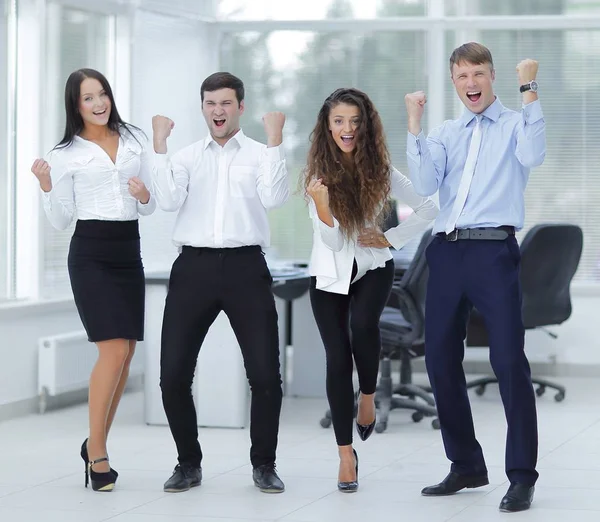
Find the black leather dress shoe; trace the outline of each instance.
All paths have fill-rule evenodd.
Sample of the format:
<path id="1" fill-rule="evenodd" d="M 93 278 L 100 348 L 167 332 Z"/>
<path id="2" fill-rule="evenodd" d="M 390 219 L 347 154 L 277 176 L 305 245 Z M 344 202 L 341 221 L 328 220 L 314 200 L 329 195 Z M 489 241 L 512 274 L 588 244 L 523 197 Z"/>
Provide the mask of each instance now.
<path id="1" fill-rule="evenodd" d="M 200 467 L 197 468 L 189 464 L 184 463 L 176 466 L 172 475 L 164 484 L 164 491 L 174 493 L 187 491 L 193 487 L 200 486 L 202 479 L 202 471 Z"/>
<path id="2" fill-rule="evenodd" d="M 371 435 L 373 432 L 376 423 L 376 419 L 373 422 L 368 425 L 362 425 L 357 422 L 359 421 L 356 421 L 356 426 L 358 434 L 362 441 L 366 441 Z"/>
<path id="3" fill-rule="evenodd" d="M 487 474 L 481 475 L 461 475 L 451 471 L 442 482 L 438 484 L 424 488 L 421 493 L 424 496 L 441 496 L 450 495 L 466 488 L 478 488 L 489 484 L 489 482 Z"/>
<path id="4" fill-rule="evenodd" d="M 276 469 L 274 464 L 264 464 L 253 469 L 253 479 L 255 486 L 265 493 L 282 493 L 285 489 L 284 483 L 281 480 L 277 474 Z"/>
<path id="5" fill-rule="evenodd" d="M 534 486 L 530 486 L 518 483 L 511 483 L 511 484 L 506 494 L 501 501 L 499 508 L 501 512 L 516 512 L 528 510 L 530 508 L 534 494 Z"/>

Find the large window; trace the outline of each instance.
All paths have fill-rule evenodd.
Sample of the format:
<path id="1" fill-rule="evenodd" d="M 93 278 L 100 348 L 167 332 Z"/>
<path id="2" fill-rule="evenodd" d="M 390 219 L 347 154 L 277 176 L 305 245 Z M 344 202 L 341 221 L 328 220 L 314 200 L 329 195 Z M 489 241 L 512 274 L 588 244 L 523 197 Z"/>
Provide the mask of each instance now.
<path id="1" fill-rule="evenodd" d="M 8 74 L 9 47 L 8 12 L 6 0 L 0 0 L 0 301 L 9 295 L 9 286 L 10 276 L 9 272 L 10 258 L 9 228 L 12 221 L 9 217 L 11 196 L 10 165 L 9 145 L 8 141 L 10 120 L 8 116 L 9 109 Z"/>
<path id="2" fill-rule="evenodd" d="M 293 195 L 285 206 L 270 213 L 273 251 L 276 256 L 286 258 L 307 259 L 310 254 L 312 239 L 312 227 L 308 217 L 305 201 L 299 191 L 299 178 L 305 163 L 309 145 L 309 136 L 315 124 L 318 112 L 325 98 L 337 88 L 344 86 L 362 89 L 371 97 L 382 117 L 394 165 L 402 171 L 406 171 L 405 146 L 406 112 L 404 108 L 404 93 L 427 88 L 426 66 L 424 58 L 426 51 L 426 36 L 424 32 L 318 33 L 277 31 L 269 33 L 236 33 L 223 35 L 220 52 L 221 68 L 241 77 L 246 87 L 246 110 L 242 123 L 245 133 L 261 142 L 265 141 L 261 118 L 266 111 L 281 110 L 286 113 L 285 143 Z M 382 2 L 382 16 L 394 16 L 418 14 L 422 7 L 419 3 Z M 353 12 L 340 8 L 349 2 L 335 0 L 328 14 L 329 18 L 350 16 Z"/>
<path id="3" fill-rule="evenodd" d="M 515 110 L 520 110 L 522 97 L 519 92 L 515 67 L 522 58 L 532 57 L 539 61 L 540 98 L 547 126 L 547 152 L 544 164 L 532 171 L 526 193 L 526 217 L 524 234 L 528 228 L 539 223 L 565 222 L 577 224 L 584 229 L 584 251 L 576 278 L 580 281 L 600 283 L 600 178 L 597 173 L 597 166 L 600 162 L 600 82 L 600 30 L 588 31 L 539 30 L 499 31 L 480 31 L 477 39 L 490 48 L 493 54 L 496 72 L 495 92 L 504 105 Z M 446 106 L 447 118 L 456 117 L 462 109 L 455 104 Z M 448 79 L 446 99 L 455 98 L 452 84 Z"/>
<path id="4" fill-rule="evenodd" d="M 64 102 L 64 87 L 69 74 L 78 68 L 89 67 L 102 71 L 113 84 L 113 63 L 112 54 L 114 35 L 114 19 L 106 15 L 73 9 L 53 2 L 48 6 L 46 59 L 47 75 L 47 89 L 44 102 L 45 113 L 43 133 L 44 150 L 49 152 L 62 137 L 65 123 Z M 41 296 L 50 298 L 70 295 L 70 288 L 66 264 L 69 241 L 73 231 L 74 223 L 65 231 L 57 231 L 44 216 L 42 230 L 43 259 L 41 287 Z"/>
<path id="5" fill-rule="evenodd" d="M 400 10 L 411 11 L 411 15 L 425 15 L 428 0 L 306 0 L 297 2 L 274 0 L 218 0 L 218 15 L 220 19 L 237 20 L 319 20 L 329 18 L 333 15 L 338 18 L 346 18 L 369 19 L 384 16 L 386 11 Z"/>
<path id="6" fill-rule="evenodd" d="M 433 31 L 388 31 L 366 22 L 364 32 L 327 32 L 327 24 L 320 24 L 318 32 L 277 30 L 277 21 L 266 26 L 249 23 L 248 28 L 273 28 L 268 32 L 243 31 L 244 23 L 238 23 L 239 31 L 223 34 L 220 47 L 221 67 L 239 75 L 246 82 L 247 96 L 243 128 L 256 139 L 265 141 L 260 118 L 267 110 L 283 110 L 287 115 L 285 141 L 290 169 L 292 189 L 296 190 L 309 144 L 308 139 L 322 101 L 335 87 L 354 86 L 367 91 L 382 115 L 394 165 L 406 172 L 405 155 L 406 128 L 404 94 L 419 89 L 427 90 L 429 98 L 443 99 L 439 120 L 458 117 L 464 108 L 454 92 L 448 69 L 444 70 L 443 81 L 431 81 L 430 63 L 447 64 L 447 59 L 454 47 L 470 40 L 479 40 L 493 52 L 496 71 L 495 91 L 505 106 L 517 110 L 522 108 L 515 67 L 520 60 L 530 57 L 540 61 L 540 97 L 547 124 L 548 147 L 545 163 L 532 171 L 526 195 L 526 223 L 521 238 L 530 227 L 538 223 L 565 222 L 577 224 L 584 229 L 584 250 L 576 280 L 597 285 L 600 281 L 600 179 L 594 170 L 600 159 L 600 67 L 600 29 L 553 29 L 519 28 L 520 22 L 515 16 L 513 31 L 505 27 L 513 19 L 503 19 L 503 30 L 476 30 L 476 26 L 455 30 L 449 17 L 443 34 L 444 60 L 437 60 L 430 45 Z M 600 15 L 600 0 L 511 0 L 507 2 L 446 0 L 445 13 L 450 16 L 543 15 Z M 289 203 L 271 214 L 274 248 L 280 257 L 306 259 L 310 251 L 312 231 L 303 199 L 296 191 Z M 423 16 L 425 1 L 377 1 L 377 17 Z M 330 0 L 324 18 L 354 18 L 351 0 Z M 248 3 L 239 1 L 249 10 L 257 9 Z M 231 17 L 244 18 L 241 12 L 234 12 Z M 222 0 L 221 7 L 234 2 Z"/>

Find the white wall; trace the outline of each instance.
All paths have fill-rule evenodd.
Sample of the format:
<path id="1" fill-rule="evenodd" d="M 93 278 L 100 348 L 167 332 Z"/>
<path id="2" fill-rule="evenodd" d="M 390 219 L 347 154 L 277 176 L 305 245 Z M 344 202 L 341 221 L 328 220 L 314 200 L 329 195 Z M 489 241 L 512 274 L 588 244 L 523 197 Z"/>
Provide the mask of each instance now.
<path id="1" fill-rule="evenodd" d="M 8 41 L 7 34 L 7 9 L 6 0 L 0 0 L 0 199 L 0 299 L 7 295 L 8 277 L 2 277 L 7 274 L 8 254 L 8 240 L 6 223 L 8 223 L 7 201 L 6 192 L 8 189 L 8 156 L 6 148 L 8 142 L 7 137 L 8 124 L 7 111 L 8 104 L 7 81 L 7 45 Z"/>
<path id="2" fill-rule="evenodd" d="M 0 362 L 0 406 L 18 402 L 37 397 L 37 369 L 38 339 L 45 336 L 80 330 L 82 327 L 73 302 L 49 302 L 34 304 L 28 303 L 8 302 L 0 304 Z"/>

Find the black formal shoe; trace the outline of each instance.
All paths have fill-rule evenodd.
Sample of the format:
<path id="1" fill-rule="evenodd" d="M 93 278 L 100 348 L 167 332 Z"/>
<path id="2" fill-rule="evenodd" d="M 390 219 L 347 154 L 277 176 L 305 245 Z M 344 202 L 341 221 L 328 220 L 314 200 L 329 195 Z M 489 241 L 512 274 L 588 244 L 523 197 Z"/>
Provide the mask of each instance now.
<path id="1" fill-rule="evenodd" d="M 359 421 L 356 421 L 356 426 L 358 434 L 362 441 L 366 441 L 370 436 L 373 432 L 375 426 L 376 420 L 376 418 L 373 422 L 368 425 L 362 425 L 357 422 Z"/>
<path id="2" fill-rule="evenodd" d="M 281 480 L 277 474 L 276 469 L 274 464 L 266 464 L 253 468 L 253 477 L 254 485 L 260 489 L 263 493 L 282 493 L 285 489 L 284 483 Z"/>
<path id="3" fill-rule="evenodd" d="M 465 488 L 478 488 L 489 484 L 489 482 L 487 474 L 481 475 L 461 475 L 451 471 L 442 482 L 438 484 L 424 488 L 421 493 L 424 496 L 444 496 L 453 494 Z"/>
<path id="4" fill-rule="evenodd" d="M 534 494 L 534 486 L 528 486 L 524 484 L 516 483 L 511 483 L 511 484 L 506 494 L 501 501 L 499 508 L 501 512 L 517 512 L 527 510 L 530 508 Z"/>
<path id="5" fill-rule="evenodd" d="M 86 465 L 86 469 L 89 462 L 89 457 L 87 447 L 88 438 L 86 438 L 82 444 L 80 454 Z M 117 478 L 119 476 L 118 472 L 111 467 L 110 470 Z"/>
<path id="6" fill-rule="evenodd" d="M 345 493 L 352 493 L 357 491 L 359 486 L 358 481 L 358 457 L 356 452 L 353 448 L 353 453 L 355 458 L 355 462 L 356 480 L 347 482 L 338 481 L 338 490 Z"/>
<path id="7" fill-rule="evenodd" d="M 189 464 L 183 463 L 176 466 L 172 475 L 165 483 L 163 490 L 166 492 L 174 493 L 187 491 L 192 488 L 200 485 L 202 480 L 202 471 L 201 467 L 195 467 Z"/>

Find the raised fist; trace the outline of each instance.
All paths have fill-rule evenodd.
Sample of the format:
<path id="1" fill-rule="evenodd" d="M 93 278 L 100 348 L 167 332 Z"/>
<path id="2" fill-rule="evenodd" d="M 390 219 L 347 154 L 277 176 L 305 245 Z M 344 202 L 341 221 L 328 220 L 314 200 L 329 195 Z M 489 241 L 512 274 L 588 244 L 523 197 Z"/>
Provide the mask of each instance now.
<path id="1" fill-rule="evenodd" d="M 154 137 L 155 140 L 165 140 L 171 135 L 171 131 L 174 127 L 174 122 L 166 116 L 157 115 L 152 118 L 152 125 Z"/>
<path id="2" fill-rule="evenodd" d="M 407 94 L 405 97 L 405 102 L 407 110 L 409 120 L 412 120 L 416 122 L 420 122 L 424 111 L 424 107 L 427 101 L 425 93 L 422 91 L 418 91 L 413 93 Z"/>
<path id="3" fill-rule="evenodd" d="M 281 134 L 285 123 L 285 115 L 281 112 L 269 112 L 262 117 L 265 130 L 267 136 L 277 136 Z"/>
<path id="4" fill-rule="evenodd" d="M 528 83 L 536 79 L 537 74 L 539 65 L 537 61 L 530 59 L 525 59 L 518 64 L 516 68 L 518 75 L 519 81 L 519 85 L 523 85 Z"/>
<path id="5" fill-rule="evenodd" d="M 309 184 L 307 188 L 307 192 L 314 202 L 317 207 L 325 208 L 329 208 L 329 200 L 328 189 L 321 181 L 321 179 L 314 179 L 309 182 Z"/>
<path id="6" fill-rule="evenodd" d="M 49 192 L 52 188 L 52 184 L 50 175 L 51 169 L 50 165 L 46 161 L 42 159 L 36 159 L 32 165 L 31 170 L 38 180 L 41 188 L 44 192 Z"/>

